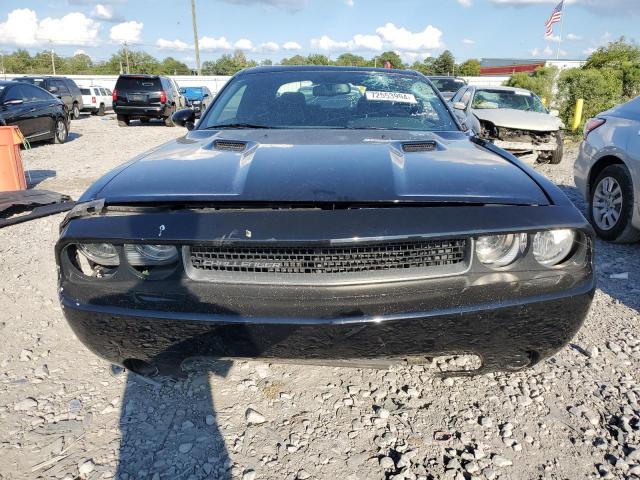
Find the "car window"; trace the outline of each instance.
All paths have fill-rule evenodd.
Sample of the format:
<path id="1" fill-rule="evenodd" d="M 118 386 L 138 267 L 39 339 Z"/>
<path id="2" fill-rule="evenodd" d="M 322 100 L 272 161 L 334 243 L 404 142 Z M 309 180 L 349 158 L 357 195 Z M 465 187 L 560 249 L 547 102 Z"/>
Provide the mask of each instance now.
<path id="1" fill-rule="evenodd" d="M 107 96 L 108 95 L 105 89 L 103 88 L 101 88 L 99 89 L 100 95 L 105 96 Z"/>
<path id="2" fill-rule="evenodd" d="M 547 111 L 538 97 L 534 95 L 530 92 L 525 90 L 504 90 L 478 89 L 473 100 L 473 109 L 494 109 L 503 108 L 537 112 L 542 113 L 547 113 Z"/>
<path id="3" fill-rule="evenodd" d="M 160 78 L 134 77 L 120 77 L 117 81 L 116 90 L 121 91 L 157 91 L 162 89 Z"/>
<path id="4" fill-rule="evenodd" d="M 22 85 L 15 85 L 7 88 L 3 101 L 6 102 L 16 100 L 20 100 L 27 101 L 26 96 L 22 87 Z"/>
<path id="5" fill-rule="evenodd" d="M 48 101 L 52 100 L 52 95 L 45 91 L 40 88 L 34 86 L 28 85 L 23 85 L 22 88 L 25 96 L 27 100 L 25 101 L 40 101 L 44 100 Z"/>
<path id="6" fill-rule="evenodd" d="M 106 95 L 108 96 L 112 96 L 112 91 L 110 89 L 106 88 L 107 89 L 103 89 L 106 91 Z"/>
<path id="7" fill-rule="evenodd" d="M 454 92 L 458 91 L 461 87 L 465 86 L 465 82 L 463 80 L 450 78 L 442 78 L 438 79 L 433 79 L 431 80 L 438 90 L 442 92 Z"/>
<path id="8" fill-rule="evenodd" d="M 199 124 L 199 128 L 207 128 L 226 123 L 245 123 L 275 128 L 335 128 L 358 129 L 388 129 L 430 131 L 459 130 L 450 113 L 431 85 L 419 76 L 373 71 L 295 71 L 249 74 L 236 77 L 223 91 L 205 117 Z"/>
<path id="9" fill-rule="evenodd" d="M 86 88 L 81 88 L 80 90 L 82 95 L 91 95 L 90 89 Z"/>
<path id="10" fill-rule="evenodd" d="M 69 93 L 69 89 L 68 88 L 64 81 L 57 79 L 52 79 L 51 82 L 51 86 L 54 86 L 58 88 L 58 92 L 56 93 Z"/>
<path id="11" fill-rule="evenodd" d="M 466 92 L 467 89 L 466 88 L 462 88 L 458 90 L 451 99 L 450 101 L 453 103 L 460 101 L 460 99 L 464 92 Z"/>
<path id="12" fill-rule="evenodd" d="M 93 91 L 95 96 L 100 96 L 101 94 L 100 95 L 100 90 L 98 88 L 94 88 Z"/>

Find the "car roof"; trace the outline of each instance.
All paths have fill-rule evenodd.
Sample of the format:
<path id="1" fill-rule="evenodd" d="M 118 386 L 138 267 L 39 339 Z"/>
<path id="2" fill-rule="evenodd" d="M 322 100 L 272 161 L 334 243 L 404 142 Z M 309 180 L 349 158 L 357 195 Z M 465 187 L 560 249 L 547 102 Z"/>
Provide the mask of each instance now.
<path id="1" fill-rule="evenodd" d="M 352 72 L 370 72 L 387 73 L 400 74 L 414 76 L 421 76 L 421 74 L 413 70 L 391 69 L 386 68 L 364 67 L 338 66 L 306 65 L 285 65 L 278 65 L 274 66 L 261 66 L 249 68 L 241 71 L 237 74 L 239 76 L 247 74 L 264 73 L 271 73 L 292 71 L 321 72 L 319 71 Z"/>
<path id="2" fill-rule="evenodd" d="M 163 75 L 149 74 L 123 74 L 119 75 L 119 78 L 148 78 L 150 79 L 163 77 Z"/>
<path id="3" fill-rule="evenodd" d="M 465 81 L 465 79 L 461 77 L 456 76 L 440 75 L 428 75 L 427 78 L 432 79 L 451 79 Z"/>

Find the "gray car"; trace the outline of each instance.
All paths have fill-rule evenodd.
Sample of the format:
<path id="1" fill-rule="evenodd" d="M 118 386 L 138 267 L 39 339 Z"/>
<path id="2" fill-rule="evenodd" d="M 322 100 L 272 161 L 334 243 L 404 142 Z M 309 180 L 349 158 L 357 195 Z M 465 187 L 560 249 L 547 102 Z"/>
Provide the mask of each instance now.
<path id="1" fill-rule="evenodd" d="M 640 240 L 640 96 L 629 102 L 602 113 L 587 121 L 583 141 L 574 168 L 575 183 L 589 204 L 589 217 L 598 235 L 605 240 L 621 243 L 630 243 Z"/>

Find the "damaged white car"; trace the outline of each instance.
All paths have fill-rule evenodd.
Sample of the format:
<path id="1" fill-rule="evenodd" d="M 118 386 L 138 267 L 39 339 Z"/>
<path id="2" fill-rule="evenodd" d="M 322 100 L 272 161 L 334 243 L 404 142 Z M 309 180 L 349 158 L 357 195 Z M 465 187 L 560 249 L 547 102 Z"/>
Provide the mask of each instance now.
<path id="1" fill-rule="evenodd" d="M 454 108 L 469 127 L 479 136 L 510 152 L 524 161 L 559 164 L 563 155 L 562 121 L 557 117 L 558 111 L 548 111 L 538 96 L 527 90 L 509 87 L 486 87 L 468 86 L 459 90 L 451 100 Z"/>

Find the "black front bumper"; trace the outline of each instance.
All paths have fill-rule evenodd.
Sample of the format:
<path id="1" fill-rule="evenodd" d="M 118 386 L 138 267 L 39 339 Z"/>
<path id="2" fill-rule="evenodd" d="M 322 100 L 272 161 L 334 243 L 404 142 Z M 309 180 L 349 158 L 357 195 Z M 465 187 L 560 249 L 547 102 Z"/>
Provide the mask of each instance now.
<path id="1" fill-rule="evenodd" d="M 184 362 L 195 357 L 292 359 L 324 363 L 366 364 L 368 360 L 408 361 L 441 355 L 474 354 L 482 358 L 481 372 L 522 369 L 550 356 L 569 342 L 585 319 L 596 287 L 592 269 L 592 230 L 574 207 L 454 207 L 448 208 L 373 209 L 334 211 L 187 211 L 74 218 L 64 228 L 56 249 L 60 272 L 60 296 L 66 318 L 82 342 L 99 355 L 112 362 L 127 365 L 148 363 L 164 374 L 176 374 Z M 162 242 L 179 245 L 277 242 L 319 242 L 318 238 L 340 239 L 369 238 L 380 232 L 405 238 L 464 237 L 509 231 L 536 231 L 548 228 L 576 228 L 583 236 L 583 261 L 564 269 L 537 269 L 527 262 L 497 272 L 475 262 L 467 272 L 445 277 L 329 285 L 320 283 L 307 285 L 212 282 L 190 277 L 182 263 L 168 278 L 143 279 L 130 268 L 121 268 L 113 278 L 96 280 L 79 276 L 67 265 L 64 251 L 76 242 L 157 243 L 161 224 Z"/>

